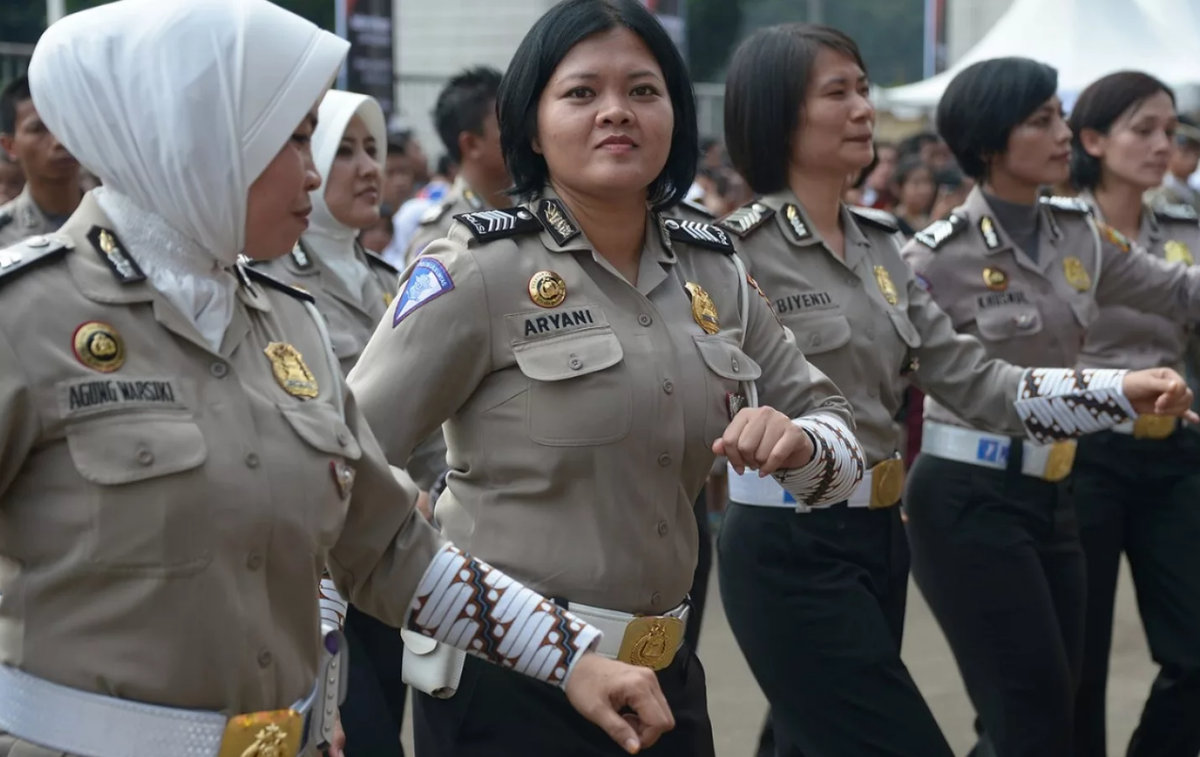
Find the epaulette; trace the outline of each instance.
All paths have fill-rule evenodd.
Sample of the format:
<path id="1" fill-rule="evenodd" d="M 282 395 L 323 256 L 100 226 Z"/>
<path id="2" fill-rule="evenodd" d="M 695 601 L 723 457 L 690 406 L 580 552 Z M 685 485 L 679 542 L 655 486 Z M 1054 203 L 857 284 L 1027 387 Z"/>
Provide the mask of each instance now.
<path id="1" fill-rule="evenodd" d="M 369 262 L 383 268 L 390 273 L 399 275 L 400 271 L 388 261 L 378 254 L 370 250 L 363 248 L 362 250 Z"/>
<path id="2" fill-rule="evenodd" d="M 9 211 L 0 212 L 0 230 L 11 224 L 14 219 L 13 214 Z"/>
<path id="3" fill-rule="evenodd" d="M 684 199 L 680 204 L 707 218 L 715 219 L 716 215 L 711 210 L 701 203 L 691 199 Z"/>
<path id="4" fill-rule="evenodd" d="M 239 269 L 244 271 L 247 277 L 257 283 L 280 291 L 299 300 L 315 304 L 315 298 L 309 293 L 285 283 L 253 267 L 243 266 Z"/>
<path id="5" fill-rule="evenodd" d="M 761 226 L 776 213 L 773 209 L 760 202 L 752 202 L 735 210 L 716 223 L 735 234 L 740 238 L 744 238 Z"/>
<path id="6" fill-rule="evenodd" d="M 1111 243 L 1124 253 L 1128 253 L 1132 247 L 1130 240 L 1124 234 L 1105 222 L 1096 222 L 1097 229 L 1102 237 Z"/>
<path id="7" fill-rule="evenodd" d="M 892 214 L 882 210 L 861 206 L 848 206 L 850 212 L 867 223 L 890 233 L 895 233 L 900 231 L 896 218 Z"/>
<path id="8" fill-rule="evenodd" d="M 662 221 L 671 241 L 697 245 L 716 250 L 728 255 L 734 254 L 735 249 L 731 239 L 721 227 L 713 224 L 664 217 Z"/>
<path id="9" fill-rule="evenodd" d="M 30 271 L 38 265 L 55 261 L 75 246 L 69 239 L 55 236 L 36 236 L 28 238 L 16 244 L 0 250 L 0 284 L 14 280 L 18 275 Z"/>
<path id="10" fill-rule="evenodd" d="M 483 242 L 527 233 L 540 232 L 544 226 L 525 208 L 508 208 L 481 211 L 456 215 L 452 217 L 466 226 L 478 242 Z"/>
<path id="11" fill-rule="evenodd" d="M 1059 196 L 1045 196 L 1038 199 L 1041 205 L 1047 205 L 1059 210 L 1085 215 L 1089 215 L 1093 212 L 1091 206 L 1083 200 L 1075 197 Z"/>
<path id="12" fill-rule="evenodd" d="M 436 223 L 442 218 L 446 211 L 451 205 L 447 202 L 439 202 L 427 208 L 420 217 L 419 222 L 422 225 L 426 225 Z"/>
<path id="13" fill-rule="evenodd" d="M 1184 204 L 1170 203 L 1172 204 L 1159 204 L 1154 207 L 1154 213 L 1159 219 L 1194 223 L 1200 220 L 1200 216 L 1192 206 Z"/>
<path id="14" fill-rule="evenodd" d="M 932 250 L 936 249 L 966 229 L 968 225 L 963 217 L 953 213 L 948 219 L 939 220 L 914 235 L 914 239 Z"/>

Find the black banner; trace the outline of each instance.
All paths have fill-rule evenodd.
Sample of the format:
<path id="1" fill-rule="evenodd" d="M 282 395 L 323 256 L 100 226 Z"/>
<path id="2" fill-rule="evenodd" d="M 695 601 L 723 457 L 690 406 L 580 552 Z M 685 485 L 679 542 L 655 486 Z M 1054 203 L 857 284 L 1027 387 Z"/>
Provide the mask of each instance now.
<path id="1" fill-rule="evenodd" d="M 386 117 L 390 117 L 394 110 L 394 47 L 393 0 L 344 0 L 346 9 L 345 30 L 347 39 L 351 45 L 346 65 L 345 89 L 374 97 L 381 105 Z"/>

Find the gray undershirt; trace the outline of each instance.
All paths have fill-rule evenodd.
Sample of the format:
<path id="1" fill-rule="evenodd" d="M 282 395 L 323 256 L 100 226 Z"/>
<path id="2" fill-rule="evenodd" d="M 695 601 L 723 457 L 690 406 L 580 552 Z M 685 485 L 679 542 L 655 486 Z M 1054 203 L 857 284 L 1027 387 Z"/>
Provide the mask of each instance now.
<path id="1" fill-rule="evenodd" d="M 1008 202 L 985 192 L 984 197 L 994 214 L 997 223 L 1020 249 L 1034 262 L 1038 262 L 1039 232 L 1039 214 L 1037 204 L 1029 205 Z"/>

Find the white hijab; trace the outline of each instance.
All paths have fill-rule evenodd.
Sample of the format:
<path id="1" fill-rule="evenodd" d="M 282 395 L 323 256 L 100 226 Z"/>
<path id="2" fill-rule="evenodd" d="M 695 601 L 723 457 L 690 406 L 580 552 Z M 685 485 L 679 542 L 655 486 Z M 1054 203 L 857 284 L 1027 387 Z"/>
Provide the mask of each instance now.
<path id="1" fill-rule="evenodd" d="M 216 350 L 232 316 L 234 279 L 228 271 L 245 245 L 246 206 L 250 184 L 262 173 L 330 83 L 345 56 L 348 43 L 266 0 L 122 0 L 67 16 L 47 29 L 37 45 L 28 69 L 34 103 L 42 120 L 71 153 L 105 184 L 97 199 L 116 227 L 118 235 L 158 290 L 193 322 Z"/>
<path id="2" fill-rule="evenodd" d="M 370 275 L 369 269 L 357 260 L 354 253 L 354 242 L 360 230 L 343 224 L 332 216 L 325 199 L 325 194 L 329 187 L 329 175 L 341 141 L 352 117 L 358 115 L 376 141 L 378 164 L 382 175 L 385 163 L 387 140 L 386 123 L 381 106 L 375 99 L 365 95 L 334 90 L 326 94 L 320 105 L 317 128 L 313 136 L 312 148 L 315 165 L 322 179 L 322 186 L 311 194 L 313 209 L 310 228 L 304 235 L 304 242 L 318 257 L 327 269 L 331 272 L 352 292 L 361 297 L 365 283 Z"/>

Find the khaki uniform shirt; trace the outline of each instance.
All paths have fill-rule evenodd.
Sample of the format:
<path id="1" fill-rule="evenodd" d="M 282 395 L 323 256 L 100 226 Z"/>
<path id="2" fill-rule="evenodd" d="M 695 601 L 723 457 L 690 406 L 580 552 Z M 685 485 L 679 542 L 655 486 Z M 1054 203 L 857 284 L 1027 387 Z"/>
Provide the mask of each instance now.
<path id="1" fill-rule="evenodd" d="M 489 209 L 489 205 L 484 201 L 483 196 L 471 188 L 460 175 L 445 197 L 438 203 L 430 207 L 422 216 L 417 230 L 409 244 L 405 254 L 405 264 L 411 264 L 432 241 L 445 237 L 453 224 L 455 215 Z"/>
<path id="2" fill-rule="evenodd" d="M 1099 305 L 1119 304 L 1181 322 L 1200 317 L 1200 269 L 1171 264 L 1149 255 L 1128 255 L 1120 246 L 1098 232 L 1087 204 L 1075 198 L 1043 198 L 1039 203 L 1039 245 L 1036 261 L 1016 246 L 996 220 L 980 188 L 976 187 L 949 219 L 936 222 L 909 241 L 902 252 L 919 282 L 950 318 L 956 330 L 977 337 L 990 355 L 1019 366 L 1060 368 L 1076 366 L 1087 333 L 1098 317 Z M 952 412 L 936 401 L 926 401 L 925 418 L 964 425 Z"/>
<path id="3" fill-rule="evenodd" d="M 446 535 L 462 548 L 549 596 L 630 613 L 660 613 L 681 604 L 691 584 L 699 546 L 693 504 L 713 464 L 712 444 L 730 424 L 729 396 L 742 392 L 742 382 L 758 379 L 759 401 L 793 417 L 818 411 L 849 421 L 849 408 L 833 384 L 805 359 L 762 297 L 747 286 L 748 319 L 741 319 L 741 285 L 727 233 L 706 224 L 664 220 L 649 212 L 637 283 L 633 286 L 594 249 L 561 202 L 548 193 L 545 199 L 516 210 L 475 213 L 453 227 L 447 240 L 436 242 L 409 273 L 421 294 L 412 299 L 405 288 L 349 378 L 390 460 L 405 460 L 415 442 L 445 420 L 450 474 L 435 511 Z M 699 305 L 711 297 L 714 313 Z"/>
<path id="4" fill-rule="evenodd" d="M 0 206 L 0 248 L 14 244 L 29 236 L 47 234 L 57 230 L 57 226 L 50 221 L 33 200 L 27 183 L 23 191 L 16 198 Z"/>
<path id="5" fill-rule="evenodd" d="M 1189 329 L 1180 321 L 1118 305 L 1102 305 L 1096 321 L 1089 330 L 1079 362 L 1082 367 L 1143 369 L 1158 367 L 1170 367 L 1184 373 L 1183 358 L 1187 343 Z M 1192 265 L 1194 252 L 1200 252 L 1200 224 L 1190 206 L 1172 205 L 1155 209 L 1143 207 L 1141 227 L 1128 255 L 1151 255 L 1160 259 Z M 1079 197 L 1091 205 L 1098 220 L 1103 221 L 1103 215 L 1092 194 L 1084 192 Z"/>
<path id="6" fill-rule="evenodd" d="M 287 707 L 312 691 L 319 650 L 318 582 L 326 565 L 357 606 L 398 627 L 442 538 L 414 510 L 416 489 L 398 484 L 351 395 L 300 294 L 242 268 L 234 316 L 218 353 L 143 277 L 97 204 L 89 197 L 47 246 L 20 245 L 0 252 L 9 263 L 0 282 L 0 520 L 0 662 L 75 689 L 168 706 L 239 713 Z"/>
<path id="7" fill-rule="evenodd" d="M 1200 193 L 1169 175 L 1162 186 L 1147 191 L 1144 196 L 1146 202 L 1156 207 L 1174 205 L 1185 205 L 1200 213 Z"/>
<path id="8" fill-rule="evenodd" d="M 981 343 L 955 333 L 949 318 L 919 285 L 898 252 L 904 241 L 891 215 L 876 210 L 844 207 L 841 215 L 845 238 L 845 260 L 834 254 L 816 232 L 795 195 L 789 190 L 757 200 L 727 216 L 720 224 L 742 238 L 738 247 L 751 272 L 770 299 L 782 322 L 793 331 L 804 354 L 841 388 L 854 409 L 857 433 L 871 466 L 892 457 L 899 451 L 899 427 L 894 421 L 910 381 L 974 423 L 1015 435 L 1025 432 L 1013 406 L 1023 368 L 988 359 Z"/>

